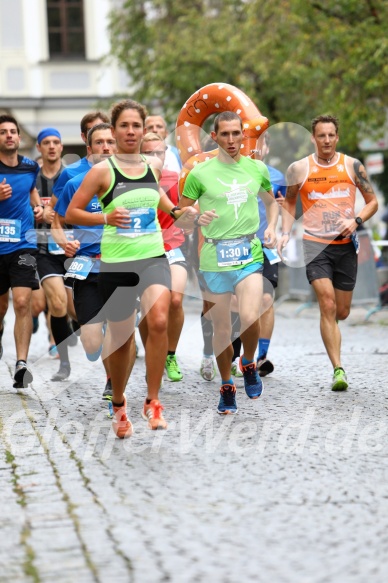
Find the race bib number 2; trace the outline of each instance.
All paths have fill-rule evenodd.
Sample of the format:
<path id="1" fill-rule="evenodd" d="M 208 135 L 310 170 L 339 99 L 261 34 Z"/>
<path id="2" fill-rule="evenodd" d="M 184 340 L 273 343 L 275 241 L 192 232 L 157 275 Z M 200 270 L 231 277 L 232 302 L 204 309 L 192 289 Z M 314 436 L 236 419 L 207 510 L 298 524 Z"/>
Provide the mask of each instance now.
<path id="1" fill-rule="evenodd" d="M 136 237 L 157 232 L 156 219 L 156 213 L 154 208 L 138 208 L 136 209 L 130 209 L 130 214 L 131 222 L 128 228 L 117 228 L 117 234 L 129 237 Z"/>
<path id="2" fill-rule="evenodd" d="M 0 219 L 0 241 L 5 242 L 17 242 L 21 240 L 21 221 L 16 219 L 15 220 L 11 219 Z"/>

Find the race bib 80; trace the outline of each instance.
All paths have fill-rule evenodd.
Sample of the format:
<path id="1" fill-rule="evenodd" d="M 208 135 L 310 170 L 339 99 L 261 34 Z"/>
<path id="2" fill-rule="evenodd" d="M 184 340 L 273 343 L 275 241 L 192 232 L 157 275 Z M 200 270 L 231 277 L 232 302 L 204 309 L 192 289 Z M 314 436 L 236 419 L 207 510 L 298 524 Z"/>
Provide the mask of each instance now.
<path id="1" fill-rule="evenodd" d="M 93 257 L 83 256 L 76 256 L 73 260 L 67 271 L 65 275 L 65 279 L 69 277 L 81 280 L 85 280 L 89 274 L 93 266 L 94 262 Z"/>

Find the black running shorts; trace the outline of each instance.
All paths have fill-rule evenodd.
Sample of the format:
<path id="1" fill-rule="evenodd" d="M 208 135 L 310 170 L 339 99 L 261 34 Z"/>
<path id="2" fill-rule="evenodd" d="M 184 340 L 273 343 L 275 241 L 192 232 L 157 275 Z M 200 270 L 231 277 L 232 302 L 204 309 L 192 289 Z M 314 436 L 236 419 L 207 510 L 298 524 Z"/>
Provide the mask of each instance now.
<path id="1" fill-rule="evenodd" d="M 5 294 L 10 288 L 19 287 L 26 287 L 35 290 L 40 287 L 37 269 L 36 255 L 37 249 L 20 249 L 12 253 L 0 255 L 0 295 Z"/>
<path id="2" fill-rule="evenodd" d="M 316 279 L 329 278 L 332 282 L 334 288 L 343 291 L 351 291 L 355 288 L 358 267 L 356 250 L 352 242 L 340 245 L 334 244 L 325 245 L 325 244 L 304 240 L 303 244 L 307 278 L 310 284 Z"/>
<path id="3" fill-rule="evenodd" d="M 66 272 L 65 261 L 70 259 L 63 254 L 56 255 L 50 254 L 39 254 L 38 252 L 37 259 L 38 271 L 41 282 L 46 278 L 54 276 L 59 276 L 63 277 Z M 69 284 L 69 280 L 67 283 Z"/>
<path id="4" fill-rule="evenodd" d="M 73 279 L 73 297 L 77 320 L 80 325 L 100 323 L 104 322 L 105 320 L 104 302 L 99 284 L 99 273 L 89 273 L 88 277 L 85 280 Z M 67 284 L 71 278 L 67 278 Z"/>
<path id="5" fill-rule="evenodd" d="M 141 298 L 142 294 L 149 286 L 157 284 L 162 285 L 170 290 L 171 288 L 171 274 L 169 264 L 165 254 L 159 257 L 129 262 L 115 263 L 105 263 L 101 260 L 99 282 L 101 293 L 105 303 L 105 311 L 107 319 L 114 322 L 122 321 L 130 317 L 136 308 L 137 304 L 137 297 Z"/>
<path id="6" fill-rule="evenodd" d="M 278 285 L 278 269 L 279 263 L 271 264 L 264 252 L 263 282 L 264 293 L 268 293 L 273 296 L 273 291 Z"/>

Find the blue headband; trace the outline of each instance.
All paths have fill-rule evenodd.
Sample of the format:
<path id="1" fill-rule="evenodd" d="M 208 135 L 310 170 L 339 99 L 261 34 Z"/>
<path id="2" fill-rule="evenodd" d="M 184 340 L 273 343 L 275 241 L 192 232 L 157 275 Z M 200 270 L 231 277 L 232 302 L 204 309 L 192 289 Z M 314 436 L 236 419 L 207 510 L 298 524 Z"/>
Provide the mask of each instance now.
<path id="1" fill-rule="evenodd" d="M 61 141 L 61 135 L 57 129 L 48 127 L 40 131 L 37 137 L 37 144 L 38 142 L 39 146 L 43 139 L 44 139 L 49 136 L 53 136 L 58 137 Z"/>

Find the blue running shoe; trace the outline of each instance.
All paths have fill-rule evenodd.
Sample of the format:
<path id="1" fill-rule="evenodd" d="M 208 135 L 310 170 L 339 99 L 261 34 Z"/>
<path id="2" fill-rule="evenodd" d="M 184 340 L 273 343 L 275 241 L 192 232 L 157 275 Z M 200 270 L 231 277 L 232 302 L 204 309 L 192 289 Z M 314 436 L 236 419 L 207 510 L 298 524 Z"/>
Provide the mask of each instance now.
<path id="1" fill-rule="evenodd" d="M 220 399 L 217 411 L 220 414 L 226 415 L 229 414 L 234 414 L 238 412 L 236 401 L 236 386 L 228 384 L 223 384 L 220 389 Z"/>
<path id="2" fill-rule="evenodd" d="M 255 362 L 250 363 L 246 365 L 242 365 L 242 357 L 240 357 L 240 361 L 239 365 L 244 377 L 244 383 L 245 391 L 247 395 L 250 399 L 256 399 L 261 396 L 263 389 L 263 382 L 261 379 L 257 370 L 257 366 Z"/>
<path id="3" fill-rule="evenodd" d="M 49 351 L 48 349 L 49 356 L 53 359 L 58 359 L 60 358 L 59 355 L 57 348 L 55 344 L 53 344 L 49 346 Z"/>

